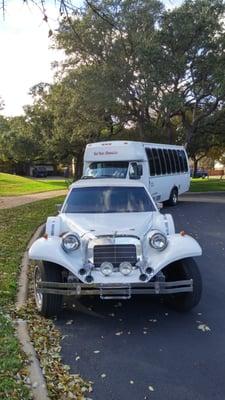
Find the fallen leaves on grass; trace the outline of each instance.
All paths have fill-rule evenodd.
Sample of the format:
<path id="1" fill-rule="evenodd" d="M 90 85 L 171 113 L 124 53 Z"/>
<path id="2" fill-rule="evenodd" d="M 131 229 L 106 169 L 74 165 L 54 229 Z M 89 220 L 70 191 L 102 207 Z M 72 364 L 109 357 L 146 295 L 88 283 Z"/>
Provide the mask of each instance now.
<path id="1" fill-rule="evenodd" d="M 45 377 L 49 395 L 50 398 L 54 400 L 65 400 L 69 399 L 84 400 L 87 398 L 86 393 L 90 393 L 92 390 L 91 382 L 86 382 L 77 374 L 70 374 L 70 366 L 62 363 L 60 352 L 61 350 L 60 341 L 62 337 L 59 331 L 55 326 L 52 320 L 44 318 L 37 313 L 35 307 L 33 300 L 33 294 L 30 289 L 29 299 L 25 307 L 21 308 L 17 313 L 17 318 L 22 318 L 28 322 L 29 334 L 39 359 L 42 370 Z M 76 358 L 77 362 L 80 357 L 77 354 Z M 73 322 L 73 319 L 66 322 Z"/>

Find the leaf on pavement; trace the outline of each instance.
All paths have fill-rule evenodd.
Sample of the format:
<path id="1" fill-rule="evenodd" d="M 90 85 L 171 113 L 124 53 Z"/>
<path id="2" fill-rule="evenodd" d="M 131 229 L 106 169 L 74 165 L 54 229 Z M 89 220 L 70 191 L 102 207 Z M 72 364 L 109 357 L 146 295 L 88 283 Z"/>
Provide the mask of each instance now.
<path id="1" fill-rule="evenodd" d="M 205 324 L 199 324 L 198 327 L 198 329 L 204 332 L 211 331 L 210 327 Z"/>

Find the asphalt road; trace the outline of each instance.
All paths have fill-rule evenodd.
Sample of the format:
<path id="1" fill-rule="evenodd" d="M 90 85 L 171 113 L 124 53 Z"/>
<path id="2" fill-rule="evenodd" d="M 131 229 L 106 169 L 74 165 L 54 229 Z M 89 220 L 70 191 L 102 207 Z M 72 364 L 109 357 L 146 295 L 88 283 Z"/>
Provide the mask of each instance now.
<path id="1" fill-rule="evenodd" d="M 94 382 L 94 391 L 88 396 L 94 400 L 139 400 L 143 399 L 162 400 L 225 400 L 225 194 L 209 195 L 188 194 L 183 196 L 178 206 L 174 208 L 164 208 L 163 213 L 173 213 L 177 230 L 183 229 L 195 237 L 203 247 L 203 256 L 197 259 L 202 275 L 204 288 L 202 300 L 194 310 L 186 314 L 181 314 L 171 310 L 154 297 L 137 297 L 127 301 L 102 301 L 96 298 L 87 299 L 75 304 L 75 308 L 66 310 L 56 323 L 63 335 L 62 346 L 63 362 L 70 365 L 73 373 L 79 373 L 85 378 Z"/>

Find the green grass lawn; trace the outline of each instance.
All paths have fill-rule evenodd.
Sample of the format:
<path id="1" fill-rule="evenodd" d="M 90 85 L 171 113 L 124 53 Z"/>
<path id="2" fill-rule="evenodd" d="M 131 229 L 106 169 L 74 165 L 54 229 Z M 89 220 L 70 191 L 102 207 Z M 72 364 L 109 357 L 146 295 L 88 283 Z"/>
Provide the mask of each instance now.
<path id="1" fill-rule="evenodd" d="M 22 256 L 30 237 L 35 229 L 50 215 L 56 214 L 56 204 L 62 202 L 63 197 L 59 197 L 52 199 L 44 200 L 15 208 L 4 210 L 0 210 L 0 399 L 5 399 L 16 400 L 21 399 L 26 400 L 30 398 L 29 392 L 23 381 L 23 376 L 25 375 L 26 365 L 23 355 L 20 350 L 19 344 L 14 334 L 13 322 L 10 316 L 10 312 L 14 304 L 16 295 L 18 274 Z"/>
<path id="2" fill-rule="evenodd" d="M 192 179 L 191 182 L 190 191 L 193 192 L 199 192 L 218 191 L 225 191 L 225 179 L 219 180 L 221 179 L 213 179 L 215 178 L 210 179 L 204 178 L 206 179 L 199 178 L 195 178 L 197 179 Z"/>
<path id="3" fill-rule="evenodd" d="M 55 190 L 67 189 L 67 183 L 64 179 L 60 180 L 54 180 L 48 179 L 40 180 L 29 178 L 19 176 L 10 174 L 0 173 L 0 196 L 15 196 L 27 194 L 36 193 Z"/>

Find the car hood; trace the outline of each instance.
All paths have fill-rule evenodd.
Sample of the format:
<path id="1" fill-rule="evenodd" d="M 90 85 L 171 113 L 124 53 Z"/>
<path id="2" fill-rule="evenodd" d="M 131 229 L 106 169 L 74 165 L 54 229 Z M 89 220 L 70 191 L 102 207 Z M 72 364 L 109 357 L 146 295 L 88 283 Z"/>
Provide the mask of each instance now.
<path id="1" fill-rule="evenodd" d="M 152 226 L 153 215 L 155 212 L 142 212 L 140 213 L 116 213 L 108 214 L 110 213 L 100 214 L 60 214 L 61 222 L 62 222 L 61 229 L 64 231 L 71 231 L 76 232 L 81 236 L 86 233 L 89 232 L 95 235 L 102 235 L 127 234 L 141 236 L 147 232 Z"/>

